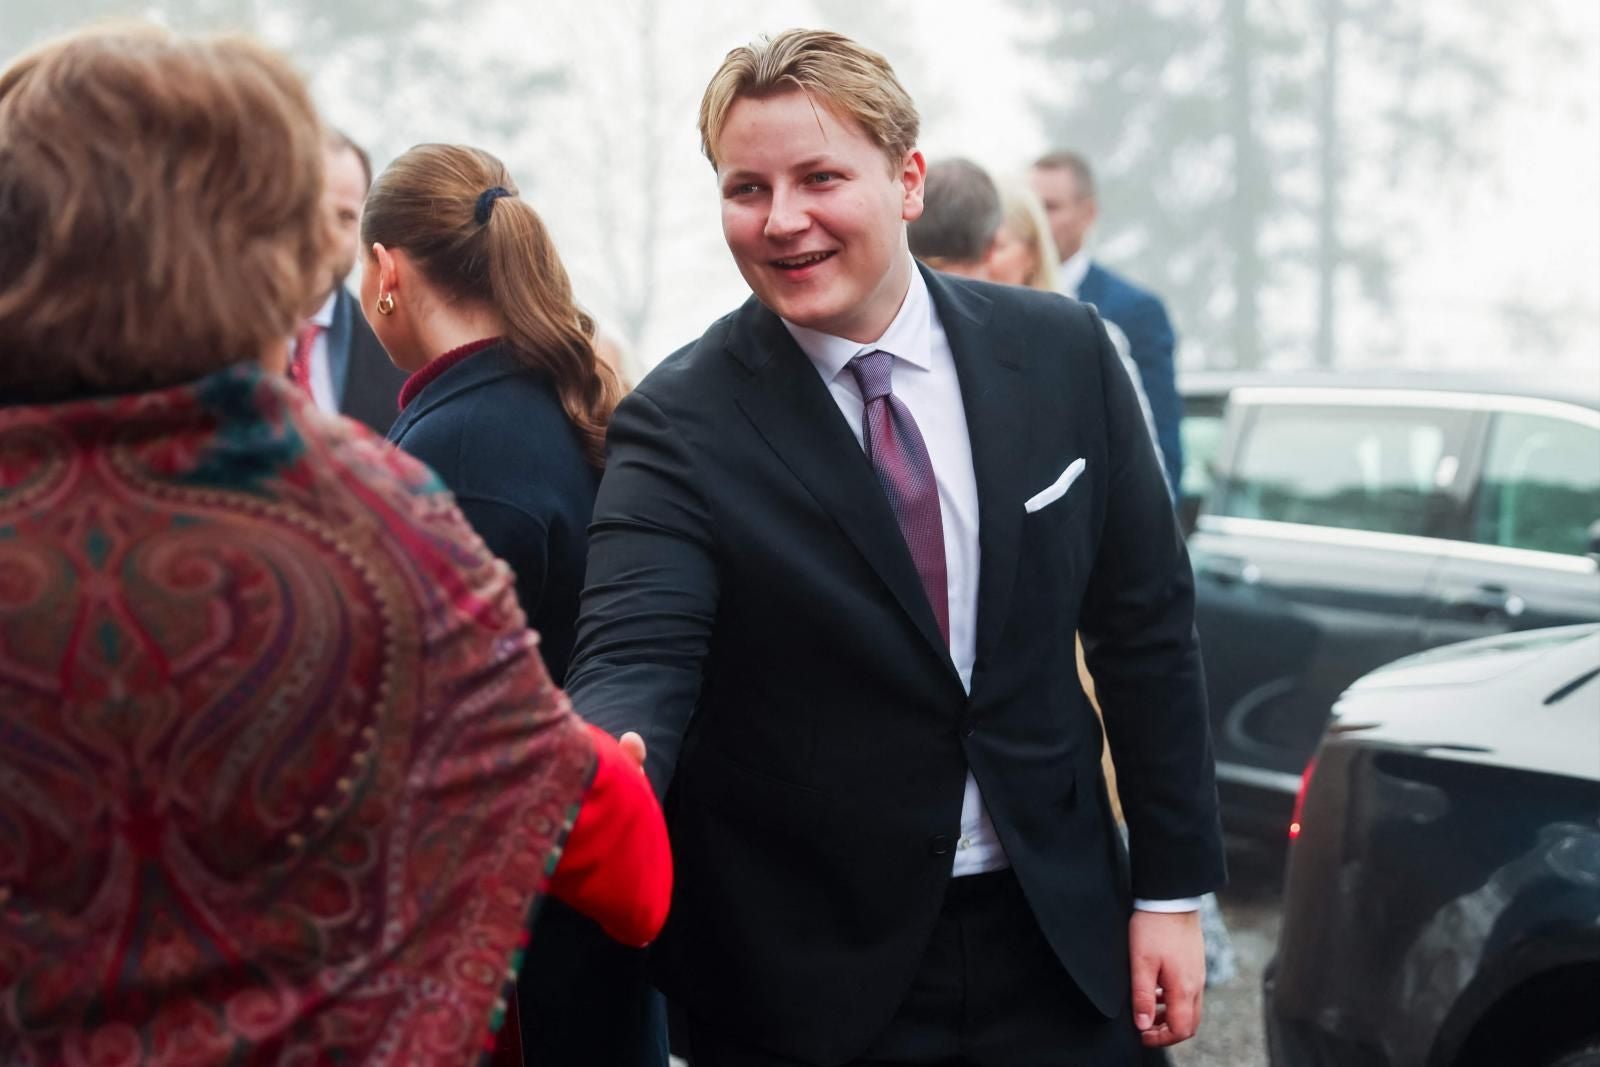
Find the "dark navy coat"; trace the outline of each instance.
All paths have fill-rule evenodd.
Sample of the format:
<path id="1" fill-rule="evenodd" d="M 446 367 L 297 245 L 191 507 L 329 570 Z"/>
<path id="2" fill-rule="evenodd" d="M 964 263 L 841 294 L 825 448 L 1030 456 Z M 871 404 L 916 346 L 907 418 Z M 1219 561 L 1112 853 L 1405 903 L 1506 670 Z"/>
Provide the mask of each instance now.
<path id="1" fill-rule="evenodd" d="M 1129 339 L 1131 357 L 1138 368 L 1142 385 L 1150 405 L 1168 484 L 1175 495 L 1179 490 L 1183 465 L 1180 431 L 1182 404 L 1175 380 L 1175 333 L 1164 305 L 1157 296 L 1092 262 L 1076 294 L 1079 300 L 1095 305 L 1103 318 L 1116 324 Z"/>

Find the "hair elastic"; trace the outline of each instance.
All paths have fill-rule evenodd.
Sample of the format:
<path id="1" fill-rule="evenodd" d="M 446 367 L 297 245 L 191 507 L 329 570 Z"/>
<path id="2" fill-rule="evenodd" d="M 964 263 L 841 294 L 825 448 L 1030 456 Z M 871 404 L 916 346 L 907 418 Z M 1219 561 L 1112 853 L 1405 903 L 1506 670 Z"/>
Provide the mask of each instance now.
<path id="1" fill-rule="evenodd" d="M 507 188 L 496 186 L 487 189 L 480 194 L 476 202 L 475 213 L 475 220 L 480 225 L 487 224 L 491 215 L 494 201 L 501 197 L 505 197 L 513 195 Z"/>

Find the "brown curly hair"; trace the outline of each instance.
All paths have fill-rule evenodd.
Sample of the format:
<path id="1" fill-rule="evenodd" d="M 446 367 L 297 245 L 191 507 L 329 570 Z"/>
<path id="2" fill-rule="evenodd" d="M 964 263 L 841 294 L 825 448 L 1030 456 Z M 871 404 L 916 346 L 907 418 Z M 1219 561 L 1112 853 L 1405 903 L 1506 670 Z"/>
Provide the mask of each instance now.
<path id="1" fill-rule="evenodd" d="M 285 338 L 306 310 L 329 239 L 319 206 L 323 183 L 322 130 L 305 86 L 286 60 L 257 43 L 240 37 L 184 38 L 151 26 L 127 25 L 79 32 L 41 46 L 0 73 L 0 359 L 0 399 L 42 401 L 155 388 L 193 379 L 232 363 L 259 360 L 268 346 Z"/>

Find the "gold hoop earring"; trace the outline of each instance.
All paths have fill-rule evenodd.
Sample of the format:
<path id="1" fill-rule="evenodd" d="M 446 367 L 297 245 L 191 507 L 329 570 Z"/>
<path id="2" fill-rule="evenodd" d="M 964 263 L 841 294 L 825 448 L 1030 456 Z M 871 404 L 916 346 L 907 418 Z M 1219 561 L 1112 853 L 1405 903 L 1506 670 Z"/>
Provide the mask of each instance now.
<path id="1" fill-rule="evenodd" d="M 394 311 L 395 305 L 395 301 L 392 293 L 383 293 L 376 302 L 376 310 L 382 315 L 390 315 Z"/>

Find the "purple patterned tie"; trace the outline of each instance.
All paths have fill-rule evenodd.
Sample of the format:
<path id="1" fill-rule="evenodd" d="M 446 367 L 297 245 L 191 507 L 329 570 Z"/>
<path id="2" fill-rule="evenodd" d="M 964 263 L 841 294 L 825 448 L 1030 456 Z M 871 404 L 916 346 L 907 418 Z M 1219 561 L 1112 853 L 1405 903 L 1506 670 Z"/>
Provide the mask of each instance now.
<path id="1" fill-rule="evenodd" d="M 855 357 L 847 365 L 855 378 L 864 400 L 863 447 L 887 496 L 945 640 L 949 641 L 948 583 L 938 487 L 924 441 L 908 407 L 891 393 L 893 354 L 876 349 Z"/>

